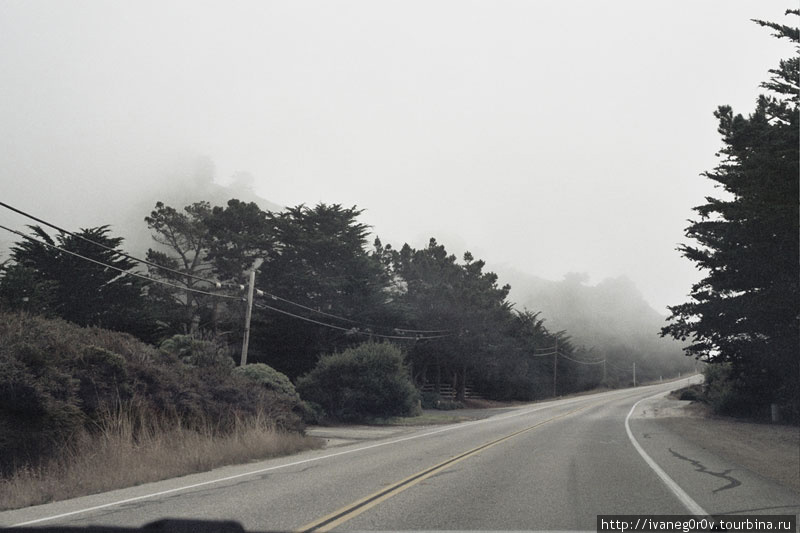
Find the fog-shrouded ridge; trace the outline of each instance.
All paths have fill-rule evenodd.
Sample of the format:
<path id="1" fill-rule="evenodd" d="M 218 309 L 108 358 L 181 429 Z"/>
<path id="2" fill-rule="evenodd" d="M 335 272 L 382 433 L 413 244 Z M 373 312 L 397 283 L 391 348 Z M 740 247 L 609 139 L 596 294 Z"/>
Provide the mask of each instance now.
<path id="1" fill-rule="evenodd" d="M 234 198 L 247 202 L 255 202 L 261 209 L 275 211 L 284 208 L 258 195 L 253 188 L 254 177 L 247 172 L 236 172 L 221 184 L 214 162 L 206 156 L 186 156 L 161 169 L 156 174 L 157 178 L 140 180 L 130 179 L 141 186 L 119 187 L 115 181 L 99 182 L 88 193 L 76 188 L 68 188 L 59 197 L 48 196 L 46 201 L 33 190 L 4 195 L 3 200 L 15 207 L 63 228 L 73 231 L 82 228 L 110 225 L 113 236 L 124 237 L 123 247 L 130 253 L 143 257 L 147 250 L 155 244 L 144 220 L 159 201 L 178 210 L 195 202 L 205 201 L 214 206 L 224 206 L 228 200 Z M 0 223 L 14 229 L 25 230 L 24 225 L 36 223 L 31 220 L 3 209 L 0 213 Z M 3 231 L 0 235 L 0 261 L 7 259 L 9 247 L 18 240 L 15 235 Z"/>
<path id="2" fill-rule="evenodd" d="M 292 2 L 199 2 L 188 0 L 124 2 L 85 0 L 73 2 L 0 1 L 0 198 L 73 227 L 102 225 L 130 211 L 136 224 L 152 208 L 153 192 L 183 189 L 202 197 L 205 189 L 182 180 L 193 154 L 207 154 L 216 163 L 215 181 L 226 184 L 241 169 L 252 173 L 254 191 L 283 205 L 331 203 L 364 207 L 378 234 L 388 242 L 457 233 L 475 254 L 554 280 L 569 270 L 589 272 L 595 279 L 627 274 L 657 310 L 680 302 L 699 274 L 675 251 L 694 207 L 714 190 L 700 174 L 714 167 L 720 142 L 714 111 L 718 105 L 730 104 L 737 113 L 750 109 L 771 66 L 794 51 L 750 19 L 785 21 L 786 1 L 710 0 L 677 10 L 673 4 L 630 0 L 558 2 L 372 2 L 364 0 Z"/>
<path id="3" fill-rule="evenodd" d="M 510 265 L 496 265 L 491 256 L 478 249 L 473 249 L 487 264 L 487 268 L 498 273 L 501 284 L 511 284 L 510 299 L 518 310 L 526 309 L 540 313 L 550 331 L 566 330 L 575 346 L 587 350 L 588 357 L 595 359 L 607 358 L 612 365 L 629 368 L 634 360 L 638 362 L 640 378 L 655 378 L 694 368 L 694 361 L 682 356 L 681 345 L 673 340 L 662 338 L 658 335 L 667 318 L 651 307 L 633 281 L 626 277 L 607 278 L 594 285 L 588 284 L 588 274 L 566 273 L 562 281 L 551 281 L 520 270 Z M 249 173 L 239 172 L 230 177 L 226 185 L 218 184 L 214 162 L 208 157 L 188 158 L 170 172 L 162 174 L 164 179 L 150 187 L 129 190 L 124 197 L 115 196 L 108 190 L 111 201 L 100 212 L 70 209 L 73 200 L 59 204 L 63 209 L 45 213 L 24 205 L 15 206 L 70 230 L 93 225 L 110 224 L 113 234 L 125 238 L 124 248 L 135 255 L 144 256 L 148 248 L 155 246 L 144 219 L 159 201 L 178 209 L 198 201 L 207 201 L 213 206 L 223 206 L 232 198 L 255 203 L 265 210 L 278 211 L 284 208 L 253 191 L 253 178 Z M 457 234 L 448 233 L 443 241 L 450 252 L 459 256 L 470 249 L 470 243 Z M 419 236 L 384 236 L 380 239 L 399 243 L 420 241 Z M 4 220 L 13 219 L 13 226 L 19 228 L 31 221 L 6 212 L 2 214 Z M 2 235 L 3 256 L 7 255 L 9 245 L 16 240 L 13 235 Z M 370 224 L 368 212 L 361 216 L 365 223 Z M 618 380 L 626 381 L 628 377 L 618 374 Z"/>
<path id="4" fill-rule="evenodd" d="M 546 321 L 545 325 L 552 331 L 566 330 L 574 345 L 585 348 L 589 357 L 594 360 L 606 358 L 609 363 L 627 369 L 637 362 L 639 378 L 654 379 L 681 371 L 692 371 L 696 367 L 693 359 L 682 355 L 682 344 L 670 338 L 659 337 L 660 330 L 666 323 L 666 316 L 659 313 L 648 304 L 635 284 L 628 277 L 607 278 L 593 285 L 589 283 L 589 276 L 583 273 L 567 273 L 561 281 L 552 281 L 519 271 L 509 266 L 501 266 L 497 270 L 503 281 L 511 285 L 510 299 L 519 307 L 541 312 Z"/>

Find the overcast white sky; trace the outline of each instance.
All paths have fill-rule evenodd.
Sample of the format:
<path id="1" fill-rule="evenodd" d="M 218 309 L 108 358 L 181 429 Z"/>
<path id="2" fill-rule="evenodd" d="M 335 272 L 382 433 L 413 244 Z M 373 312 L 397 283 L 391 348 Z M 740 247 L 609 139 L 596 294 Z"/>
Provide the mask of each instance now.
<path id="1" fill-rule="evenodd" d="M 142 189 L 157 187 L 184 159 L 201 155 L 213 159 L 222 184 L 237 170 L 253 173 L 258 194 L 281 205 L 339 203 L 367 208 L 363 218 L 385 242 L 421 244 L 434 235 L 458 253 L 468 248 L 494 268 L 501 264 L 554 280 L 571 271 L 587 272 L 594 283 L 608 276 L 628 275 L 656 309 L 682 302 L 698 273 L 675 251 L 693 207 L 713 190 L 699 174 L 714 167 L 720 143 L 713 112 L 720 103 L 749 114 L 768 71 L 792 51 L 748 19 L 757 18 L 797 24 L 783 14 L 794 2 L 758 0 L 426 1 L 265 2 L 141 1 L 0 1 L 0 198 L 55 221 L 84 226 L 113 222 L 104 217 Z M 3 213 L 0 223 L 23 224 Z"/>

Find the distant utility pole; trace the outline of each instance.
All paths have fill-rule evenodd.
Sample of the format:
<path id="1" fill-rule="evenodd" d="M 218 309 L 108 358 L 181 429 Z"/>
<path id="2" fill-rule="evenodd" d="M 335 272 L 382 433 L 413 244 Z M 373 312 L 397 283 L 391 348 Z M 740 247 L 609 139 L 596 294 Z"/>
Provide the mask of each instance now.
<path id="1" fill-rule="evenodd" d="M 633 363 L 633 385 L 635 388 L 636 384 L 636 366 L 634 361 Z"/>
<path id="2" fill-rule="evenodd" d="M 606 370 L 606 358 L 604 358 L 603 361 L 603 372 L 602 383 L 606 384 L 606 376 L 607 378 Z"/>
<path id="3" fill-rule="evenodd" d="M 558 346 L 558 339 L 556 339 L 553 367 L 553 397 L 556 397 L 557 393 L 557 368 Z"/>
<path id="4" fill-rule="evenodd" d="M 245 366 L 247 361 L 250 327 L 253 301 L 255 278 L 255 270 L 250 270 L 246 309 L 245 323 L 243 343 L 240 366 Z"/>

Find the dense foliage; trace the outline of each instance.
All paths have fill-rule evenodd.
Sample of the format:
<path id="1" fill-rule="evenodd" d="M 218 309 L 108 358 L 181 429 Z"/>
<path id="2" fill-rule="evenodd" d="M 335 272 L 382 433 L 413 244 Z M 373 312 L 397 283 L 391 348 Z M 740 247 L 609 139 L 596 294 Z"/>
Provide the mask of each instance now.
<path id="1" fill-rule="evenodd" d="M 97 328 L 83 328 L 59 319 L 49 319 L 24 313 L 0 313 L 0 472 L 7 472 L 24 465 L 36 462 L 83 431 L 92 432 L 115 411 L 124 410 L 130 413 L 140 425 L 157 424 L 165 420 L 180 424 L 185 428 L 230 432 L 239 421 L 258 416 L 272 420 L 277 427 L 296 430 L 302 428 L 297 397 L 282 391 L 270 390 L 234 373 L 224 358 L 213 357 L 217 348 L 211 343 L 199 340 L 174 339 L 158 350 L 128 335 Z"/>
<path id="2" fill-rule="evenodd" d="M 131 333 L 159 347 L 161 352 L 191 367 L 228 373 L 239 359 L 245 312 L 244 296 L 250 270 L 256 271 L 256 294 L 251 323 L 248 360 L 294 381 L 313 370 L 323 353 L 339 353 L 368 340 L 389 340 L 402 346 L 414 386 L 432 388 L 436 396 L 445 384 L 454 387 L 457 401 L 463 402 L 470 388 L 488 398 L 527 400 L 585 390 L 598 385 L 628 385 L 630 380 L 609 379 L 598 364 L 600 354 L 574 346 L 565 332 L 549 332 L 540 314 L 515 308 L 508 300 L 509 286 L 499 284 L 498 276 L 467 252 L 460 261 L 433 238 L 424 249 L 404 245 L 398 250 L 376 238 L 371 248 L 368 243 L 369 227 L 359 220 L 362 210 L 335 205 L 300 206 L 276 213 L 233 199 L 223 207 L 197 202 L 180 209 L 159 203 L 145 219 L 157 246 L 148 251 L 146 271 L 127 258 L 115 253 L 122 240 L 108 236 L 106 227 L 82 231 L 111 248 L 101 249 L 79 240 L 81 254 L 115 266 L 121 271 L 138 272 L 160 283 L 124 276 L 97 265 L 98 277 L 92 274 L 95 264 L 63 260 L 60 247 L 76 246 L 71 237 L 60 236 L 55 242 L 39 228 L 13 248 L 12 259 L 0 271 L 0 305 L 56 316 L 87 326 L 105 326 Z M 617 363 L 641 361 L 640 373 L 658 377 L 661 369 L 631 348 L 613 354 Z M 279 383 L 254 367 L 243 372 L 264 374 L 261 378 Z M 558 343 L 559 355 L 548 353 Z"/>
<path id="3" fill-rule="evenodd" d="M 238 367 L 234 371 L 235 374 L 240 375 L 258 384 L 268 390 L 274 391 L 292 397 L 296 397 L 297 393 L 295 387 L 287 376 L 262 363 L 256 363 Z"/>
<path id="4" fill-rule="evenodd" d="M 798 249 L 798 168 L 800 164 L 800 124 L 798 112 L 798 56 L 794 55 L 772 70 L 772 79 L 761 85 L 772 94 L 759 96 L 754 112 L 747 117 L 735 114 L 729 106 L 721 106 L 716 113 L 724 145 L 720 153 L 722 160 L 717 168 L 704 174 L 726 193 L 695 208 L 700 217 L 687 228 L 687 235 L 698 243 L 694 246 L 686 245 L 681 248 L 684 256 L 708 273 L 704 279 L 692 287 L 691 301 L 670 308 L 672 322 L 663 332 L 680 339 L 692 339 L 686 353 L 714 364 L 726 364 L 731 389 L 740 396 L 740 403 L 752 411 L 772 401 L 787 405 L 797 418 L 800 413 L 800 379 L 798 303 L 800 299 Z M 757 21 L 774 30 L 777 37 L 800 43 L 797 28 Z"/>
<path id="5" fill-rule="evenodd" d="M 24 238 L 11 249 L 11 262 L 0 271 L 0 305 L 53 317 L 60 317 L 83 326 L 93 325 L 128 331 L 144 338 L 149 338 L 154 325 L 150 307 L 142 298 L 144 287 L 143 279 L 123 275 L 134 268 L 136 263 L 116 253 L 121 250 L 122 238 L 110 236 L 108 226 L 80 230 L 73 235 L 61 234 L 54 239 L 38 226 L 31 226 L 32 235 Z M 100 243 L 101 247 L 91 243 Z"/>
<path id="6" fill-rule="evenodd" d="M 321 406 L 329 416 L 340 420 L 357 421 L 380 417 L 409 416 L 417 412 L 419 396 L 410 378 L 408 369 L 404 362 L 404 354 L 397 346 L 387 343 L 367 342 L 341 352 L 321 357 L 312 371 L 298 379 L 297 387 L 302 397 Z"/>

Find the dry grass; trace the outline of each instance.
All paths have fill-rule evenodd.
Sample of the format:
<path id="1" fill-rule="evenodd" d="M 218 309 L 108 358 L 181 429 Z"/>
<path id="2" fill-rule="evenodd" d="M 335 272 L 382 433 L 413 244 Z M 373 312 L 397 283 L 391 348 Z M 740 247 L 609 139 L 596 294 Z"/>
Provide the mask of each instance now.
<path id="1" fill-rule="evenodd" d="M 234 431 L 221 436 L 210 423 L 201 431 L 186 429 L 176 420 L 144 421 L 139 410 L 129 407 L 105 415 L 96 432 L 80 434 L 55 457 L 37 467 L 30 467 L 18 470 L 10 477 L 0 479 L 0 509 L 12 509 L 80 496 L 208 470 L 224 465 L 240 463 L 299 452 L 308 449 L 321 447 L 321 440 L 309 436 L 276 430 L 268 418 L 260 416 L 246 420 L 237 419 Z"/>

